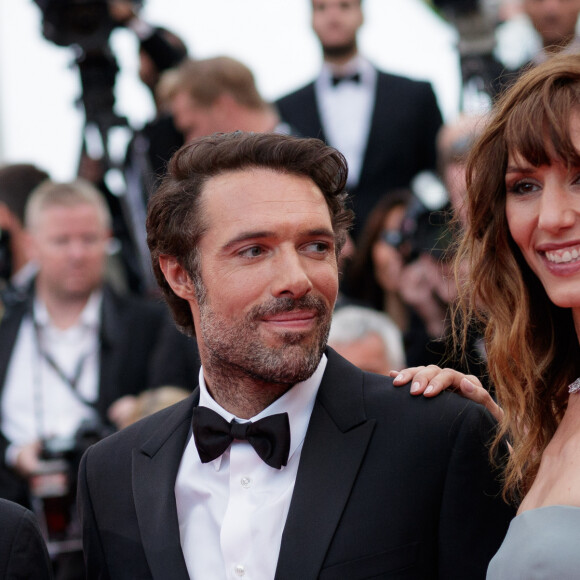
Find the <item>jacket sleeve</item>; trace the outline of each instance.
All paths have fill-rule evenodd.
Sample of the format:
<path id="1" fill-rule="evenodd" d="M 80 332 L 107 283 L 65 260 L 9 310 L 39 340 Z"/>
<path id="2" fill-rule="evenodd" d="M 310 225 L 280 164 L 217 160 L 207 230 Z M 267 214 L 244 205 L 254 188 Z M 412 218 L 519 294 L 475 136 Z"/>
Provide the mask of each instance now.
<path id="1" fill-rule="evenodd" d="M 515 508 L 509 505 L 502 499 L 501 492 L 502 457 L 494 458 L 495 467 L 491 470 L 489 450 L 495 431 L 496 425 L 490 414 L 482 407 L 470 404 L 456 419 L 452 427 L 453 445 L 448 467 L 441 507 L 439 537 L 439 577 L 451 580 L 484 578 L 488 563 L 501 545 L 510 521 L 515 515 Z"/>

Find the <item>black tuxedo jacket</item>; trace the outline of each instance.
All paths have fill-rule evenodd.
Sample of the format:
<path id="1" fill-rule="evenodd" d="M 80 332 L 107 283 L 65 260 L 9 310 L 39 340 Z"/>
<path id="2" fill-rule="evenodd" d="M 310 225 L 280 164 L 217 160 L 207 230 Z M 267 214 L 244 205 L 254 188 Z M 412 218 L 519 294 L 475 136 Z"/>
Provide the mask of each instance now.
<path id="1" fill-rule="evenodd" d="M 432 87 L 428 83 L 378 71 L 378 75 L 371 124 L 358 185 L 350 191 L 356 216 L 355 233 L 359 231 L 378 199 L 393 189 L 407 187 L 414 176 L 424 170 L 434 170 L 436 166 L 436 135 L 443 121 Z M 304 137 L 315 137 L 327 141 L 319 111 L 314 82 L 298 90 L 278 100 L 276 105 L 282 118 L 297 129 Z"/>
<path id="2" fill-rule="evenodd" d="M 189 347 L 192 354 L 195 350 L 195 344 L 177 331 L 169 316 L 165 306 L 132 296 L 118 296 L 106 285 L 103 289 L 100 336 L 100 376 L 96 408 L 103 422 L 107 422 L 106 413 L 111 404 L 123 395 L 135 395 L 146 389 L 167 384 L 174 384 L 185 387 L 197 385 L 196 365 L 192 355 L 188 358 L 185 354 L 184 342 Z M 33 294 L 32 289 L 26 297 L 13 305 L 5 314 L 0 329 L 0 401 L 12 352 L 24 317 L 31 312 Z M 25 482 L 6 466 L 4 461 L 6 448 L 9 443 L 2 433 L 0 424 L 0 496 L 28 506 L 28 490 Z M 185 377 L 191 373 L 194 377 L 194 383 L 185 384 Z M 165 341 L 161 345 L 160 336 Z"/>
<path id="3" fill-rule="evenodd" d="M 276 575 L 279 580 L 390 578 L 411 579 L 483 580 L 487 564 L 501 543 L 514 512 L 499 497 L 498 474 L 489 467 L 487 442 L 495 426 L 484 408 L 447 392 L 433 399 L 411 397 L 408 388 L 394 388 L 389 378 L 362 372 L 328 348 L 328 363 L 318 394 L 303 447 L 295 487 L 282 539 Z M 174 487 L 181 457 L 189 436 L 192 411 L 200 396 L 196 391 L 192 397 L 96 444 L 84 455 L 79 472 L 79 507 L 82 523 L 88 578 L 186 580 L 188 576 L 180 543 Z"/>
<path id="4" fill-rule="evenodd" d="M 0 520 L 1 524 L 0 539 L 0 578 L 7 580 L 15 579 L 50 580 L 52 576 L 51 566 L 46 546 L 37 522 L 32 513 L 18 505 L 0 498 Z"/>

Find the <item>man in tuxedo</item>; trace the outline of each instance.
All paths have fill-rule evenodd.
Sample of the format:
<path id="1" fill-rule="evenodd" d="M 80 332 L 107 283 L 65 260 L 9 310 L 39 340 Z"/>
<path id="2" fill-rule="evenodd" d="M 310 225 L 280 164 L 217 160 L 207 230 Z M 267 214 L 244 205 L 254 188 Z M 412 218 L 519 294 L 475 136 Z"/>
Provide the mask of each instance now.
<path id="1" fill-rule="evenodd" d="M 169 173 L 150 202 L 147 226 L 153 267 L 179 328 L 197 336 L 202 363 L 198 387 L 189 399 L 139 422 L 91 447 L 83 457 L 79 473 L 80 504 L 88 578 L 203 578 L 356 579 L 372 577 L 470 579 L 484 578 L 488 561 L 501 542 L 514 511 L 502 501 L 496 472 L 489 466 L 487 442 L 495 427 L 484 408 L 451 394 L 427 400 L 410 397 L 409 389 L 394 389 L 390 378 L 360 371 L 325 345 L 338 288 L 337 258 L 353 214 L 345 206 L 346 165 L 342 154 L 318 140 L 281 135 L 237 132 L 202 138 L 181 149 L 170 163 Z"/>
<path id="2" fill-rule="evenodd" d="M 324 62 L 319 76 L 315 81 L 278 100 L 276 104 L 283 119 L 298 130 L 301 135 L 320 138 L 343 153 L 349 163 L 349 177 L 348 186 L 356 216 L 354 232 L 356 237 L 377 200 L 390 190 L 408 186 L 415 175 L 424 170 L 434 170 L 436 161 L 435 141 L 442 119 L 431 85 L 377 70 L 358 50 L 357 33 L 363 23 L 362 0 L 312 0 L 312 25 L 321 45 Z"/>

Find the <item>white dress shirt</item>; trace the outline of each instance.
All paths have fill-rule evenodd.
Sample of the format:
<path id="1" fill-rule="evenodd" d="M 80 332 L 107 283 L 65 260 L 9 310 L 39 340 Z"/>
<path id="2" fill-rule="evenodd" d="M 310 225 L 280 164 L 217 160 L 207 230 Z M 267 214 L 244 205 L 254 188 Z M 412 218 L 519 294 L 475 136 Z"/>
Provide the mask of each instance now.
<path id="1" fill-rule="evenodd" d="M 315 83 L 315 92 L 322 123 L 328 144 L 338 149 L 347 159 L 349 170 L 347 186 L 352 187 L 356 186 L 359 180 L 369 135 L 374 107 L 376 86 L 378 73 L 369 61 L 358 55 L 338 70 L 324 64 L 320 74 Z M 360 74 L 360 83 L 344 81 L 332 87 L 332 78 L 334 74 L 338 76 L 348 76 L 356 73 Z"/>
<path id="2" fill-rule="evenodd" d="M 281 539 L 292 496 L 303 444 L 316 396 L 327 362 L 324 354 L 317 369 L 308 380 L 297 384 L 270 406 L 250 420 L 254 421 L 276 413 L 287 412 L 289 416 L 291 443 L 288 464 L 280 470 L 271 467 L 261 460 L 248 441 L 234 441 L 222 456 L 209 463 L 201 463 L 193 437 L 189 441 L 184 452 L 176 480 L 175 489 L 181 544 L 190 578 L 195 580 L 218 579 L 270 580 L 274 577 L 280 549 Z M 212 409 L 229 422 L 233 419 L 244 422 L 222 408 L 210 395 L 205 384 L 202 367 L 200 374 L 200 405 Z"/>
<path id="3" fill-rule="evenodd" d="M 76 324 L 68 329 L 62 330 L 54 326 L 44 305 L 36 299 L 33 306 L 33 317 L 26 315 L 21 324 L 8 368 L 1 403 L 1 417 L 2 431 L 11 443 L 6 456 L 7 463 L 12 463 L 18 448 L 42 438 L 73 436 L 82 421 L 96 417 L 96 411 L 80 399 L 40 353 L 40 348 L 51 357 L 66 376 L 72 378 L 80 365 L 77 387 L 78 394 L 86 401 L 94 402 L 98 395 L 99 371 L 99 333 L 102 293 L 98 291 L 91 295 Z"/>

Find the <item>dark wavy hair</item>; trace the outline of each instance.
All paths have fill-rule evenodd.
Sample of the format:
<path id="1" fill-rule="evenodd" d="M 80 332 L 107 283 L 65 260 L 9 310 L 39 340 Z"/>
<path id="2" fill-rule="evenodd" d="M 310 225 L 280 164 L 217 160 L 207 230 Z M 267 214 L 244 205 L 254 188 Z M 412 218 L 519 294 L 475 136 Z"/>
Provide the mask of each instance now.
<path id="1" fill-rule="evenodd" d="M 234 133 L 218 134 L 198 139 L 182 147 L 172 158 L 169 164 L 168 173 L 149 202 L 147 222 L 147 240 L 151 254 L 154 273 L 177 324 L 183 332 L 192 336 L 195 332 L 188 302 L 175 294 L 167 282 L 160 268 L 159 257 L 164 254 L 175 257 L 190 276 L 198 293 L 203 286 L 200 282 L 200 269 L 201 257 L 197 247 L 207 227 L 202 202 L 204 187 L 208 180 L 225 172 L 245 170 L 251 168 L 265 168 L 281 173 L 308 177 L 318 186 L 326 200 L 335 237 L 337 257 L 345 241 L 347 232 L 352 223 L 354 213 L 346 207 L 347 195 L 345 191 L 347 164 L 341 153 L 317 139 L 308 139 L 272 133 L 244 133 L 239 131 Z"/>
<path id="2" fill-rule="evenodd" d="M 567 405 L 567 385 L 580 374 L 580 349 L 570 310 L 558 307 L 550 300 L 538 279 L 529 267 L 510 234 L 505 212 L 506 202 L 505 178 L 509 153 L 517 153 L 534 166 L 550 164 L 557 160 L 569 166 L 580 166 L 580 154 L 574 145 L 570 131 L 571 117 L 576 114 L 580 120 L 580 55 L 554 56 L 549 61 L 525 72 L 497 104 L 487 126 L 471 151 L 468 163 L 468 225 L 458 251 L 457 270 L 461 309 L 467 322 L 474 317 L 484 326 L 490 377 L 496 390 L 498 401 L 504 412 L 495 446 L 506 433 L 513 448 L 508 463 L 504 489 L 508 495 L 519 497 L 528 491 L 538 470 L 542 452 L 552 437 Z M 467 265 L 468 275 L 461 280 L 460 267 Z"/>

